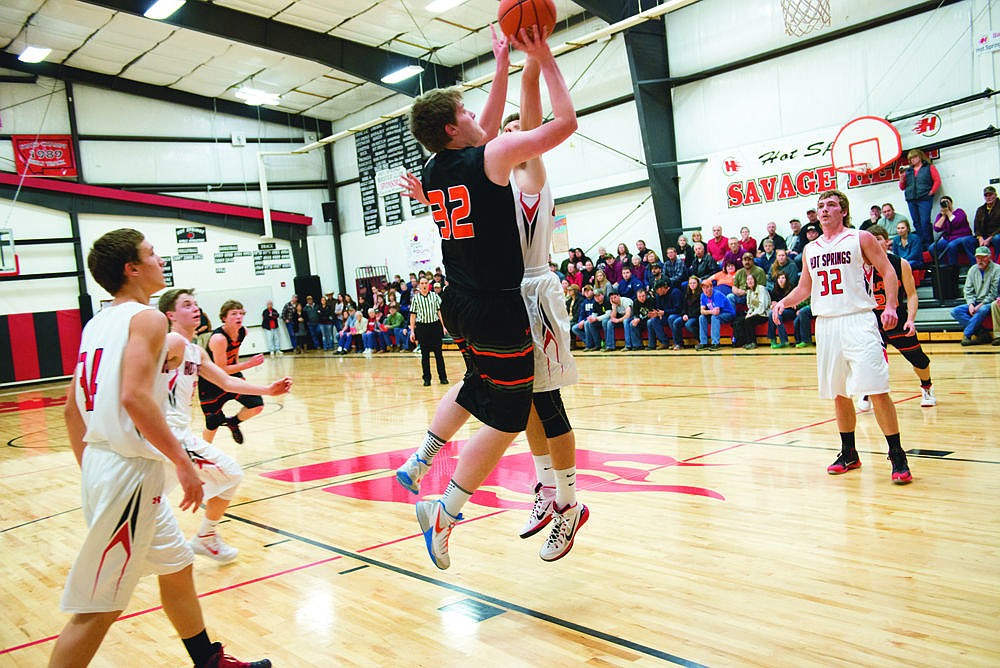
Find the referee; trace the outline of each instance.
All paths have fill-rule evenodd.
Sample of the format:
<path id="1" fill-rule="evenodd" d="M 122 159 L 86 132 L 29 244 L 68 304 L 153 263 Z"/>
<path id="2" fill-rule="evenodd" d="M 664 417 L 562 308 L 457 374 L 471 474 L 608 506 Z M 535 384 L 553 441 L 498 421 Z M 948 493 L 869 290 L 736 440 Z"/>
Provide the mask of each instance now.
<path id="1" fill-rule="evenodd" d="M 420 345 L 424 386 L 431 386 L 430 354 L 432 350 L 436 358 L 437 372 L 441 384 L 448 384 L 447 374 L 442 353 L 442 340 L 444 332 L 440 315 L 441 300 L 438 294 L 430 291 L 428 279 L 422 276 L 418 284 L 418 292 L 411 297 L 410 312 L 411 340 Z"/>

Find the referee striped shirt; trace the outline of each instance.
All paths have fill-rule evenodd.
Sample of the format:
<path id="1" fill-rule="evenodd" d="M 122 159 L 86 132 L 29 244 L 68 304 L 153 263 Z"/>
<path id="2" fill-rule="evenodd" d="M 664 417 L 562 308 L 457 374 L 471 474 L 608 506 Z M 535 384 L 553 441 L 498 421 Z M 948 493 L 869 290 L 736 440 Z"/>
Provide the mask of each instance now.
<path id="1" fill-rule="evenodd" d="M 438 321 L 438 311 L 441 305 L 440 295 L 430 290 L 425 297 L 418 291 L 413 294 L 411 299 L 410 312 L 416 316 L 416 323 L 426 324 Z"/>

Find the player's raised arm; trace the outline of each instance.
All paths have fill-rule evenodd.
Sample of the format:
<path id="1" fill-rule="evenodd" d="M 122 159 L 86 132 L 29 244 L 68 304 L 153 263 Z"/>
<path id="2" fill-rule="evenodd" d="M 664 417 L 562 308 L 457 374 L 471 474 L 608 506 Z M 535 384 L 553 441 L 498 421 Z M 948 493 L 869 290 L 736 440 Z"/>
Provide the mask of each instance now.
<path id="1" fill-rule="evenodd" d="M 199 369 L 199 376 L 209 382 L 230 393 L 264 396 L 277 396 L 289 392 L 292 385 L 292 379 L 287 377 L 275 381 L 267 386 L 253 384 L 243 379 L 228 375 L 210 359 L 206 351 L 201 348 L 201 365 Z"/>
<path id="2" fill-rule="evenodd" d="M 540 66 L 537 60 L 529 56 L 522 71 L 521 82 L 521 97 L 519 125 L 521 131 L 529 131 L 542 126 L 542 109 L 540 91 Z M 537 156 L 515 167 L 514 174 L 517 186 L 520 191 L 532 195 L 540 192 L 545 183 L 547 175 L 541 156 Z"/>
<path id="3" fill-rule="evenodd" d="M 509 71 L 509 43 L 507 37 L 501 34 L 498 38 L 495 25 L 491 23 L 492 48 L 496 65 L 495 75 L 485 104 L 478 118 L 478 122 L 485 134 L 480 145 L 484 144 L 495 137 L 499 129 L 505 104 L 508 87 Z"/>
<path id="4" fill-rule="evenodd" d="M 534 31 L 529 35 L 522 29 L 520 40 L 515 42 L 515 46 L 524 51 L 528 56 L 537 60 L 542 74 L 545 78 L 554 117 L 550 122 L 527 132 L 507 133 L 488 143 L 485 149 L 485 173 L 494 184 L 508 184 L 511 170 L 518 164 L 541 155 L 562 143 L 577 129 L 576 113 L 565 81 L 545 39 L 548 33 L 541 35 Z"/>

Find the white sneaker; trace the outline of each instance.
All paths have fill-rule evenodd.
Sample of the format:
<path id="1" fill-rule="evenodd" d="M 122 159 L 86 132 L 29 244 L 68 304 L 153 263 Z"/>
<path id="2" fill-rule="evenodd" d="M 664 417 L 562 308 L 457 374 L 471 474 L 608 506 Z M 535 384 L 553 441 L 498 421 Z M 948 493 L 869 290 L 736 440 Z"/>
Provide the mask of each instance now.
<path id="1" fill-rule="evenodd" d="M 864 412 L 868 411 L 872 409 L 872 404 L 868 395 L 863 396 L 858 398 L 856 402 L 856 406 L 859 411 Z"/>
<path id="2" fill-rule="evenodd" d="M 195 554 L 205 556 L 222 563 L 227 563 L 236 559 L 238 555 L 239 550 L 225 543 L 218 534 L 214 532 L 210 534 L 199 534 L 190 541 L 190 545 Z"/>
<path id="3" fill-rule="evenodd" d="M 401 485 L 413 494 L 419 494 L 420 481 L 430 467 L 429 463 L 419 458 L 415 451 L 400 468 L 396 472 L 396 478 L 400 485 Z"/>
<path id="4" fill-rule="evenodd" d="M 533 507 L 529 518 L 519 534 L 520 538 L 527 538 L 536 534 L 550 522 L 552 518 L 555 495 L 555 488 L 543 486 L 540 482 L 535 485 L 535 498 Z"/>
<path id="5" fill-rule="evenodd" d="M 549 537 L 540 550 L 540 558 L 546 561 L 555 561 L 566 555 L 573 547 L 576 532 L 583 526 L 589 518 L 589 509 L 581 503 L 577 503 L 561 510 L 553 504 L 553 526 Z"/>
<path id="6" fill-rule="evenodd" d="M 456 522 L 465 518 L 460 514 L 457 518 L 449 515 L 440 500 L 418 502 L 415 509 L 419 524 L 424 537 L 428 553 L 436 567 L 442 570 L 449 568 L 450 560 L 448 553 L 448 545 L 451 532 Z"/>
<path id="7" fill-rule="evenodd" d="M 936 405 L 936 398 L 933 391 L 933 387 L 929 388 L 922 388 L 922 397 L 920 405 L 922 407 L 932 407 Z"/>

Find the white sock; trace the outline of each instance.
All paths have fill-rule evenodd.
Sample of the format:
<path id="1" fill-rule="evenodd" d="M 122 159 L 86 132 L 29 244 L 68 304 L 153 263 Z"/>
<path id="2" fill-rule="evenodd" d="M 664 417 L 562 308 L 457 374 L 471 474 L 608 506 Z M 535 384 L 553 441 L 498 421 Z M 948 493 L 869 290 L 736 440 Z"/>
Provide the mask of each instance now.
<path id="1" fill-rule="evenodd" d="M 216 527 L 219 521 L 220 520 L 209 520 L 206 516 L 203 521 L 198 533 L 204 536 L 210 535 L 216 533 Z"/>
<path id="2" fill-rule="evenodd" d="M 429 464 L 433 461 L 433 459 L 443 446 L 445 441 L 433 433 L 428 430 L 423 443 L 416 453 L 419 458 Z"/>
<path id="3" fill-rule="evenodd" d="M 456 519 L 460 516 L 461 511 L 465 504 L 471 497 L 472 493 L 465 490 L 456 484 L 454 480 L 451 480 L 448 485 L 441 500 L 447 513 Z"/>
<path id="4" fill-rule="evenodd" d="M 548 453 L 542 456 L 532 455 L 537 479 L 544 487 L 554 487 L 556 483 L 551 457 Z"/>
<path id="5" fill-rule="evenodd" d="M 573 505 L 576 501 L 575 489 L 576 477 L 576 466 L 565 469 L 554 471 L 555 478 L 556 494 L 555 502 L 558 507 L 563 508 Z"/>

